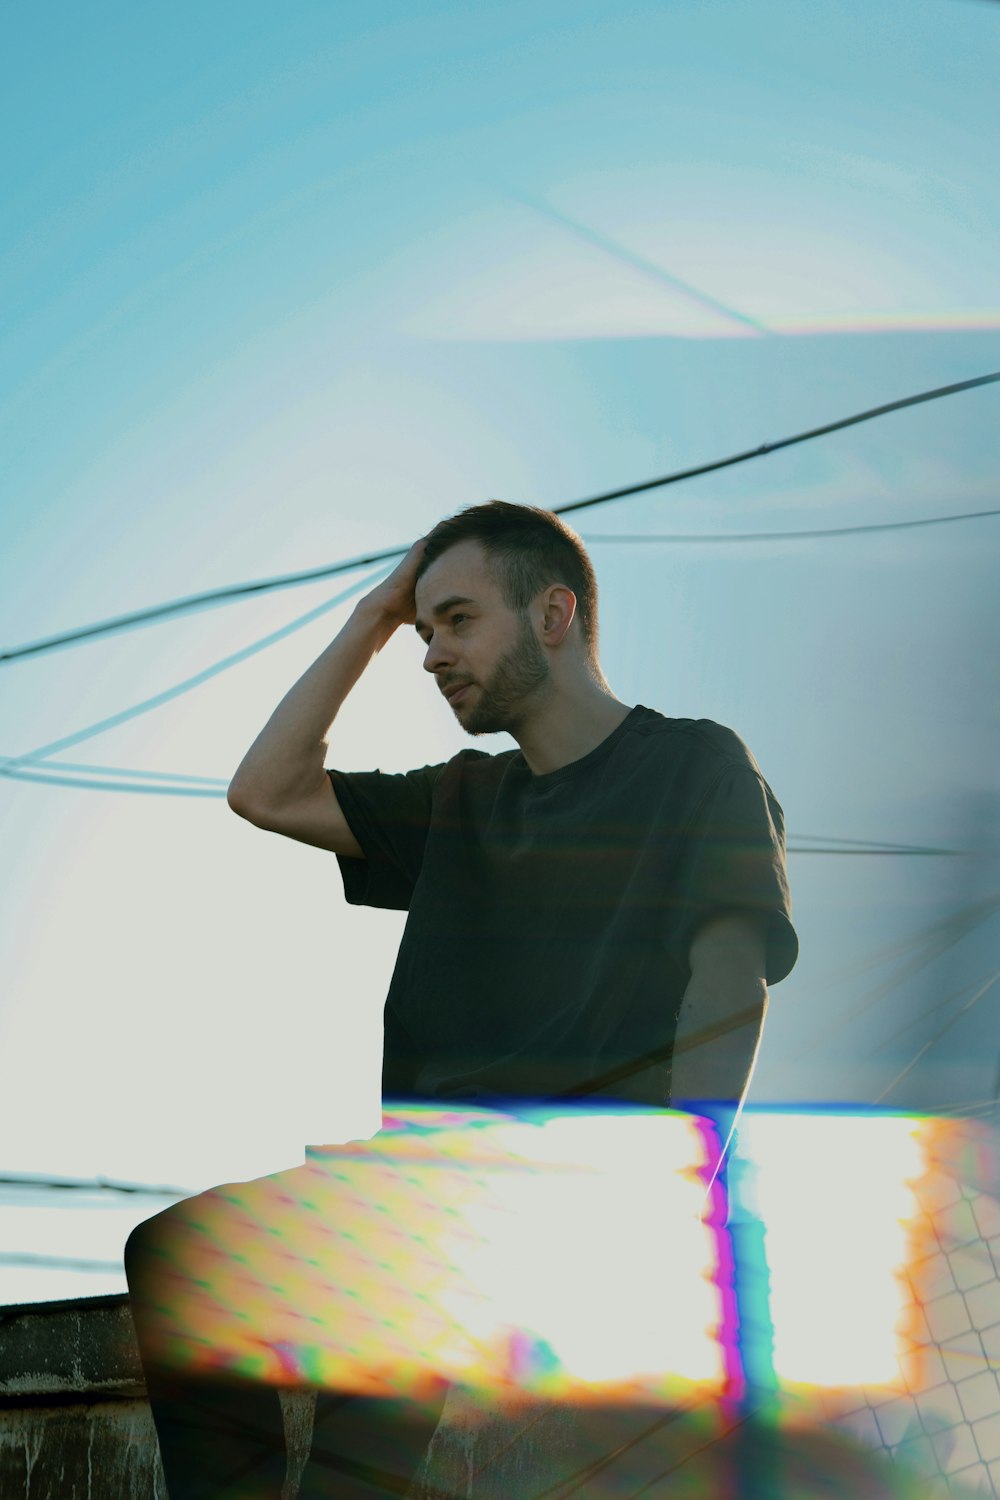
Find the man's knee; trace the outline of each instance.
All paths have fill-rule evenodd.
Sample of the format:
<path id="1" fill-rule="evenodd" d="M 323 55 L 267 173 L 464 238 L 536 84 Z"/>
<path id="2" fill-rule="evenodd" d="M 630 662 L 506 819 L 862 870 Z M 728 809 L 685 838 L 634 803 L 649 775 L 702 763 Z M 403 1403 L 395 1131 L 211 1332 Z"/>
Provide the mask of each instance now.
<path id="1" fill-rule="evenodd" d="M 237 1232 L 235 1226 L 239 1219 L 241 1203 L 248 1192 L 265 1183 L 292 1179 L 292 1173 L 301 1170 L 293 1168 L 291 1172 L 250 1183 L 223 1184 L 174 1203 L 136 1226 L 128 1236 L 124 1250 L 125 1271 L 131 1288 L 140 1275 L 147 1275 L 158 1267 L 176 1266 L 184 1248 L 210 1240 L 223 1252 L 226 1244 Z"/>
<path id="2" fill-rule="evenodd" d="M 124 1261 L 126 1276 L 131 1288 L 135 1286 L 137 1280 L 162 1258 L 172 1237 L 175 1225 L 179 1217 L 179 1205 L 173 1205 L 135 1226 L 127 1238 L 124 1249 Z"/>

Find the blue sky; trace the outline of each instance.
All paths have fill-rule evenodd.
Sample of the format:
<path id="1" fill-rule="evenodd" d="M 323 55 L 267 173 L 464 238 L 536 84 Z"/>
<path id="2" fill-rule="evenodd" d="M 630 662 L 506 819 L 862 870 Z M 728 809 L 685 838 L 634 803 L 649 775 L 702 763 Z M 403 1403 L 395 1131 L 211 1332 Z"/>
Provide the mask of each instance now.
<path id="1" fill-rule="evenodd" d="M 0 428 L 5 456 L 0 638 L 8 646 L 171 597 L 405 543 L 447 512 L 490 495 L 551 505 L 744 449 L 918 390 L 1000 369 L 998 6 L 978 0 L 710 4 L 70 6 L 22 7 L 3 16 L 4 226 L 0 250 Z M 974 859 L 792 856 L 801 964 L 776 994 L 756 1088 L 761 1100 L 874 1099 L 993 973 L 998 926 L 989 912 L 951 947 L 934 929 L 996 890 L 996 519 L 921 530 L 794 542 L 641 544 L 596 540 L 606 674 L 623 700 L 732 724 L 753 748 L 796 834 L 982 849 Z M 87 791 L 0 779 L 6 890 L 0 908 L 0 1163 L 6 1170 L 201 1184 L 297 1161 L 304 1141 L 366 1134 L 376 1125 L 380 1013 L 399 923 L 384 914 L 346 913 L 331 859 L 241 825 L 220 802 Z M 985 510 L 996 504 L 997 387 L 986 387 L 697 481 L 582 513 L 584 536 L 786 531 Z M 161 691 L 332 597 L 351 577 L 233 605 L 2 667 L 3 755 L 19 755 Z M 78 762 L 227 778 L 274 703 L 335 630 L 349 604 L 173 703 L 65 753 Z M 416 640 L 396 640 L 344 710 L 332 761 L 399 768 L 446 758 L 463 739 L 422 678 Z M 987 992 L 887 1098 L 912 1109 L 980 1099 L 994 1086 L 997 993 Z M 15 1250 L 116 1259 L 123 1211 L 0 1206 L 3 1240 Z M 0 1267 L 0 1300 L 113 1288 L 117 1276 Z"/>

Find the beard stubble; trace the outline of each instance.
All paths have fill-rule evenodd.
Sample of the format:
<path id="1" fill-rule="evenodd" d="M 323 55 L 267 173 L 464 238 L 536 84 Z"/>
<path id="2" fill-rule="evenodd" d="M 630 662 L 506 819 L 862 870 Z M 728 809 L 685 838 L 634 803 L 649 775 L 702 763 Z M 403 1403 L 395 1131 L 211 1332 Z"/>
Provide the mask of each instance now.
<path id="1" fill-rule="evenodd" d="M 531 699 L 549 678 L 549 665 L 527 619 L 522 616 L 517 637 L 512 647 L 500 658 L 487 681 L 479 687 L 478 698 L 465 715 L 455 714 L 468 734 L 479 735 L 501 732 L 512 732 L 522 720 Z"/>

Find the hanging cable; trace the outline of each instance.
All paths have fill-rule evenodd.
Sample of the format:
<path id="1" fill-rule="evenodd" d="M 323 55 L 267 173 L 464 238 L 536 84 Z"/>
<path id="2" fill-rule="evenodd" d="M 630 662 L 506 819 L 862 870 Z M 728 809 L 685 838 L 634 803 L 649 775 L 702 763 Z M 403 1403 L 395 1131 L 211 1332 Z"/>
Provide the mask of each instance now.
<path id="1" fill-rule="evenodd" d="M 728 457 L 667 475 L 663 477 L 554 507 L 554 512 L 563 514 L 598 505 L 665 485 L 679 482 L 749 461 L 816 438 L 913 406 L 1000 381 L 1000 371 L 913 395 L 862 412 L 750 450 L 744 450 Z"/>
<path id="2" fill-rule="evenodd" d="M 0 773 L 11 776 L 55 754 L 118 726 L 167 703 L 310 624 L 368 586 L 374 580 L 375 572 L 366 574 L 346 589 L 283 626 L 169 688 L 126 709 L 25 754 L 0 762 Z M 216 795 L 212 792 L 191 790 L 190 795 Z M 154 788 L 136 788 L 149 791 Z"/>
<path id="3" fill-rule="evenodd" d="M 302 585 L 399 557 L 406 551 L 407 547 L 397 547 L 380 552 L 367 554 L 322 567 L 259 581 L 222 587 L 115 617 L 111 619 L 7 650 L 0 650 L 0 663 L 74 644 L 101 634 L 129 630 L 170 616 L 193 612 L 239 598 Z"/>
<path id="4" fill-rule="evenodd" d="M 184 773 L 167 772 L 137 768 L 111 767 L 86 763 L 68 762 L 61 759 L 53 764 L 53 768 L 61 772 L 78 773 L 91 777 L 131 780 L 206 787 L 217 790 L 225 790 L 227 783 L 223 778 Z M 0 770 L 6 765 L 16 766 L 17 762 L 0 756 Z"/>
<path id="5" fill-rule="evenodd" d="M 0 651 L 0 664 L 85 641 L 103 634 L 135 628 L 169 616 L 190 612 L 257 593 L 296 586 L 404 556 L 408 544 L 367 554 L 319 568 L 249 583 L 227 586 L 186 597 Z M 550 507 L 557 514 L 566 514 L 726 468 L 913 406 L 1000 381 L 1000 371 L 909 396 L 750 450 L 591 497 Z"/>
<path id="6" fill-rule="evenodd" d="M 121 1260 L 112 1262 L 39 1254 L 11 1252 L 0 1252 L 0 1265 L 5 1266 L 50 1270 L 72 1270 L 108 1274 L 118 1273 L 124 1277 L 124 1266 Z"/>
<path id="7" fill-rule="evenodd" d="M 919 1049 L 909 1062 L 882 1091 L 873 1102 L 879 1105 L 905 1079 L 921 1059 L 931 1048 L 987 995 L 1000 980 L 1000 968 L 989 977 L 989 978 L 945 1025 Z"/>
<path id="8" fill-rule="evenodd" d="M 843 527 L 766 532 L 724 534 L 662 533 L 585 535 L 582 539 L 589 545 L 614 543 L 641 544 L 669 543 L 728 544 L 801 540 L 894 531 L 940 525 L 999 516 L 1000 508 L 981 511 L 883 523 L 869 523 Z"/>
<path id="9" fill-rule="evenodd" d="M 101 1176 L 91 1179 L 85 1179 L 25 1174 L 0 1174 L 0 1187 L 10 1187 L 79 1192 L 110 1192 L 131 1195 L 145 1195 L 183 1198 L 191 1195 L 191 1189 L 160 1185 L 122 1181 Z"/>
<path id="10" fill-rule="evenodd" d="M 72 788 L 120 793 L 222 799 L 225 795 L 225 788 L 178 786 L 145 784 L 134 781 L 117 781 L 73 775 L 62 776 L 45 772 L 36 772 L 25 769 L 14 763 L 0 764 L 0 775 L 10 779 Z"/>

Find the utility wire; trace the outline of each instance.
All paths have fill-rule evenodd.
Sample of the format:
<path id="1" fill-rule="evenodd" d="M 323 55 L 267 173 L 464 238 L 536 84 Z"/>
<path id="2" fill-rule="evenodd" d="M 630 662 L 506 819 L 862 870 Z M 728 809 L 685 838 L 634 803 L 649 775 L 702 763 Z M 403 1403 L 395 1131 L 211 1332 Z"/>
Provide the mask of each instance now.
<path id="1" fill-rule="evenodd" d="M 23 1187 L 57 1191 L 71 1191 L 92 1193 L 96 1191 L 136 1195 L 146 1195 L 182 1198 L 190 1196 L 193 1190 L 173 1186 L 126 1182 L 99 1176 L 93 1179 L 79 1179 L 41 1175 L 9 1174 L 0 1175 L 0 1187 Z"/>
<path id="2" fill-rule="evenodd" d="M 681 1458 L 660 1471 L 627 1495 L 622 1500 L 636 1500 L 655 1486 L 659 1486 L 663 1480 L 689 1463 L 704 1451 L 716 1446 L 720 1446 L 738 1430 L 754 1419 L 767 1409 L 766 1404 L 761 1402 L 758 1406 L 745 1410 L 739 1418 L 722 1431 L 714 1434 L 696 1447 L 685 1452 Z M 561 1500 L 566 1500 L 573 1491 L 565 1491 Z"/>
<path id="3" fill-rule="evenodd" d="M 78 789 L 161 796 L 174 796 L 219 799 L 225 797 L 225 788 L 220 788 L 141 784 L 141 782 L 91 778 L 75 775 L 63 776 L 24 769 L 13 763 L 0 764 L 0 775 L 10 779 Z"/>
<path id="4" fill-rule="evenodd" d="M 399 547 L 379 552 L 371 553 L 319 568 L 248 583 L 227 586 L 193 595 L 130 613 L 21 646 L 0 651 L 0 663 L 70 645 L 101 634 L 131 629 L 165 617 L 196 611 L 241 597 L 297 586 L 393 559 L 404 554 L 407 547 Z"/>
<path id="5" fill-rule="evenodd" d="M 882 1091 L 873 1102 L 879 1104 L 903 1081 L 926 1053 L 954 1026 L 986 996 L 1000 980 L 999 968 L 948 1021 L 945 1025 L 918 1050 L 908 1063 Z"/>
<path id="6" fill-rule="evenodd" d="M 80 789 L 160 796 L 186 796 L 221 800 L 226 794 L 227 782 L 214 778 L 215 784 L 203 786 L 143 784 L 139 782 L 77 775 L 54 775 L 46 765 L 39 770 L 22 768 L 17 762 L 0 760 L 0 775 L 13 779 Z M 830 846 L 819 844 L 798 845 L 791 842 L 787 847 L 787 854 L 819 855 L 892 856 L 963 856 L 970 852 L 962 849 L 925 848 L 914 846 L 885 846 L 876 840 L 870 847 L 862 841 L 852 841 L 853 847 L 842 847 L 842 841 L 833 841 Z M 139 777 L 144 773 L 124 770 L 123 776 Z M 211 778 L 199 778 L 207 783 Z"/>
<path id="7" fill-rule="evenodd" d="M 41 761 L 162 705 L 299 629 L 365 587 L 372 575 L 368 576 L 307 614 L 161 693 L 24 755 L 0 759 L 0 776 L 93 790 L 161 795 L 222 798 L 225 783 L 216 778 L 189 776 L 64 764 L 38 767 Z M 202 606 L 238 594 L 289 586 L 398 556 L 407 549 L 400 548 L 316 570 L 195 596 L 43 642 L 0 654 L 0 661 L 83 638 L 87 635 L 134 625 L 163 614 Z M 999 380 L 999 372 L 914 396 L 695 470 L 686 470 L 640 485 L 554 508 L 563 513 L 741 461 L 906 406 Z M 708 536 L 659 536 L 594 538 L 609 541 L 751 541 L 851 534 L 861 531 L 890 530 L 985 517 L 1000 511 L 986 511 L 953 516 L 802 532 L 738 534 L 730 537 Z M 809 854 L 953 855 L 964 851 L 927 848 L 880 846 L 834 848 L 816 844 L 809 846 L 790 845 L 788 853 Z"/>
<path id="8" fill-rule="evenodd" d="M 999 508 L 981 511 L 891 522 L 862 524 L 844 527 L 765 532 L 722 534 L 662 533 L 589 535 L 583 538 L 589 544 L 621 543 L 632 544 L 668 543 L 729 544 L 821 538 L 893 531 L 939 525 L 998 516 L 1000 512 Z"/>
<path id="9" fill-rule="evenodd" d="M 151 697 L 26 754 L 0 762 L 0 774 L 16 775 L 22 769 L 133 719 L 180 696 L 311 623 L 366 587 L 375 575 L 368 573 L 346 589 L 287 624 L 242 648 L 177 684 Z M 213 792 L 192 791 L 188 795 L 217 795 Z M 155 788 L 135 788 L 152 792 Z"/>
<path id="10" fill-rule="evenodd" d="M 15 1266 L 49 1270 L 75 1270 L 87 1272 L 124 1274 L 124 1266 L 122 1261 L 102 1261 L 36 1254 L 12 1252 L 14 1253 L 0 1253 L 0 1266 Z"/>
<path id="11" fill-rule="evenodd" d="M 773 330 L 734 306 L 724 303 L 690 282 L 683 280 L 660 265 L 641 256 L 610 237 L 544 203 L 508 189 L 506 196 L 539 215 L 557 224 L 576 238 L 607 253 L 616 260 L 701 307 L 751 333 L 760 336 L 774 336 Z"/>
<path id="12" fill-rule="evenodd" d="M 226 784 L 221 775 L 191 775 L 183 771 L 146 771 L 122 765 L 92 765 L 84 760 L 57 760 L 54 767 L 60 771 L 78 771 L 82 775 L 108 775 L 140 781 L 167 781 L 171 783 L 188 783 L 192 786 L 211 786 L 225 790 Z M 0 755 L 0 765 L 10 763 Z"/>
<path id="13" fill-rule="evenodd" d="M 936 999 L 933 1003 L 917 1012 L 908 1012 L 908 1019 L 878 1042 L 870 1045 L 870 1054 L 883 1052 L 897 1044 L 909 1033 L 925 1026 L 930 1018 L 939 1019 L 949 1006 L 966 997 L 973 988 L 979 983 L 978 979 L 961 985 L 945 997 Z"/>
<path id="14" fill-rule="evenodd" d="M 587 1463 L 570 1475 L 564 1477 L 545 1489 L 534 1494 L 530 1500 L 565 1500 L 577 1490 L 582 1483 L 592 1480 L 627 1453 L 664 1429 L 681 1421 L 689 1420 L 693 1414 L 706 1409 L 711 1405 L 711 1400 L 704 1398 L 685 1405 L 676 1406 L 656 1417 L 651 1423 L 607 1453 Z"/>
<path id="15" fill-rule="evenodd" d="M 804 846 L 788 844 L 786 854 L 811 855 L 867 856 L 887 856 L 891 857 L 906 856 L 961 856 L 967 854 L 971 851 L 956 849 L 909 847 L 905 848 L 877 847 L 854 847 L 850 848 L 815 845 Z"/>
<path id="16" fill-rule="evenodd" d="M 675 483 L 745 462 L 888 414 L 892 412 L 981 386 L 1000 381 L 1000 371 L 927 391 L 870 409 L 798 434 L 702 465 L 675 472 L 663 477 L 552 508 L 558 513 L 567 513 L 601 504 L 667 484 Z"/>
<path id="17" fill-rule="evenodd" d="M 870 840 L 824 835 L 801 834 L 791 835 L 806 843 L 844 846 L 847 852 L 876 849 L 888 852 L 953 853 L 958 851 L 930 847 L 922 845 L 916 846 L 898 841 Z"/>
<path id="18" fill-rule="evenodd" d="M 137 627 L 168 616 L 182 614 L 247 595 L 295 586 L 401 557 L 409 549 L 405 545 L 363 555 L 323 567 L 253 582 L 228 586 L 193 595 L 0 651 L 0 663 L 39 654 L 104 634 Z M 1000 381 L 1000 371 L 906 397 L 759 447 L 694 467 L 576 501 L 551 507 L 555 514 L 565 514 L 723 469 L 913 406 Z M 942 524 L 951 518 L 941 517 Z"/>
<path id="19" fill-rule="evenodd" d="M 839 977 L 835 974 L 814 988 L 815 995 L 833 989 L 838 983 L 886 963 L 903 960 L 901 966 L 846 1008 L 835 1009 L 810 1040 L 790 1055 L 790 1062 L 797 1063 L 813 1055 L 816 1047 L 883 1001 L 902 984 L 935 962 L 996 914 L 1000 903 L 1000 898 L 992 896 L 976 902 L 920 931 L 916 937 L 892 946 L 865 963 L 842 970 Z"/>

